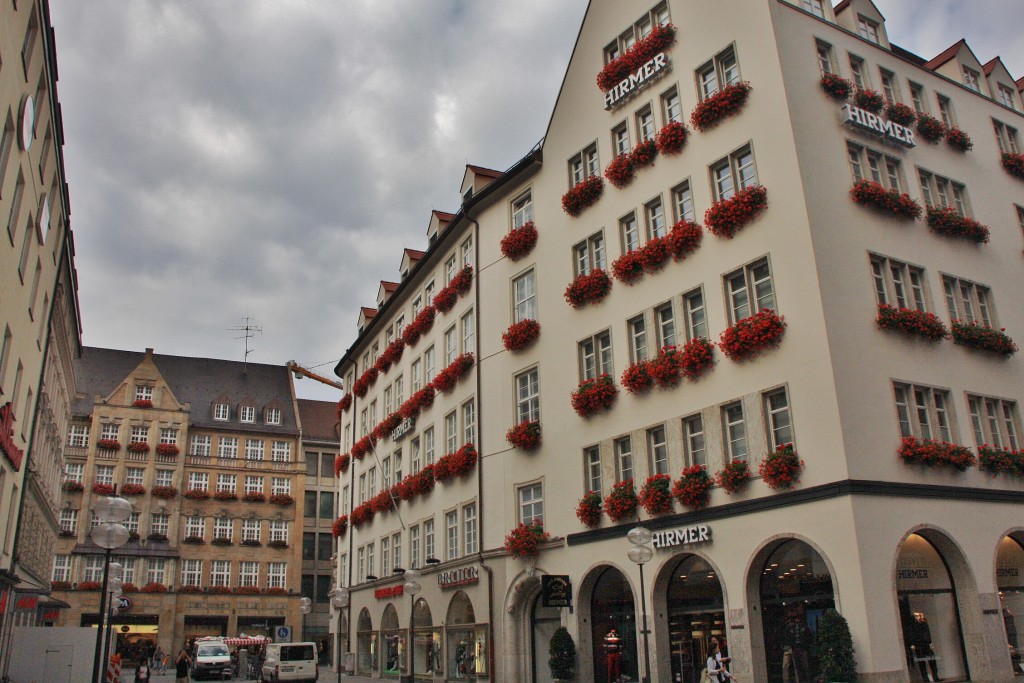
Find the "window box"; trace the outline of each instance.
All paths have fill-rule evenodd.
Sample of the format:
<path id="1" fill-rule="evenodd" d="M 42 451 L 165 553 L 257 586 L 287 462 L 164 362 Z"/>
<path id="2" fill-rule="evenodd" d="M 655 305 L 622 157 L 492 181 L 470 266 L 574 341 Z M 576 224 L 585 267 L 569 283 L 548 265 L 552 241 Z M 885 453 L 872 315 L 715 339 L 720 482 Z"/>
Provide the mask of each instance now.
<path id="1" fill-rule="evenodd" d="M 473 444 L 467 443 L 457 451 L 439 458 L 434 465 L 433 475 L 435 480 L 441 482 L 446 482 L 458 477 L 464 477 L 470 474 L 478 459 L 478 454 Z"/>
<path id="2" fill-rule="evenodd" d="M 539 553 L 540 544 L 550 539 L 550 534 L 544 530 L 543 525 L 538 519 L 528 524 L 520 523 L 506 535 L 504 545 L 505 550 L 509 555 L 519 558 L 536 557 Z"/>
<path id="3" fill-rule="evenodd" d="M 572 394 L 571 399 L 572 407 L 580 417 L 588 418 L 601 411 L 610 409 L 615 402 L 618 392 L 616 385 L 609 374 L 605 373 L 595 378 L 584 380 Z"/>
<path id="4" fill-rule="evenodd" d="M 567 287 L 564 294 L 565 300 L 574 308 L 580 308 L 588 304 L 601 302 L 609 293 L 613 284 L 606 272 L 600 269 L 594 269 L 591 273 L 577 276 Z"/>
<path id="5" fill-rule="evenodd" d="M 172 486 L 157 486 L 152 489 L 151 494 L 153 497 L 163 499 L 171 499 L 177 496 L 177 489 Z"/>
<path id="6" fill-rule="evenodd" d="M 656 237 L 651 239 L 641 248 L 625 253 L 613 262 L 612 273 L 615 278 L 628 285 L 632 285 L 645 274 L 654 274 L 663 268 L 671 255 L 675 261 L 680 261 L 699 247 L 702 236 L 702 229 L 697 225 L 684 220 L 677 223 L 665 237 Z"/>
<path id="7" fill-rule="evenodd" d="M 604 509 L 610 520 L 616 522 L 632 517 L 636 515 L 638 502 L 633 480 L 630 479 L 616 483 L 604 501 Z"/>
<path id="8" fill-rule="evenodd" d="M 541 427 L 539 421 L 525 421 L 512 427 L 506 432 L 506 439 L 510 445 L 525 451 L 533 451 L 540 447 L 542 442 Z"/>
<path id="9" fill-rule="evenodd" d="M 125 496 L 145 495 L 146 490 L 143 485 L 130 483 L 122 486 L 120 490 L 120 495 Z"/>
<path id="10" fill-rule="evenodd" d="M 199 594 L 203 592 L 201 586 L 189 585 L 179 586 L 177 593 L 182 594 Z"/>
<path id="11" fill-rule="evenodd" d="M 684 369 L 685 352 L 674 346 L 668 346 L 661 349 L 656 357 L 632 364 L 625 370 L 620 378 L 621 383 L 629 393 L 636 394 L 642 393 L 656 385 L 663 389 L 675 387 L 684 376 L 690 376 Z M 696 372 L 693 377 L 699 375 L 702 370 L 698 370 L 691 365 L 691 372 Z M 695 341 L 702 338 L 698 338 L 687 344 L 688 348 Z M 697 359 L 691 358 L 691 362 L 702 362 Z"/>
<path id="12" fill-rule="evenodd" d="M 205 544 L 205 539 L 201 536 L 186 536 L 182 542 L 186 544 L 194 544 L 196 545 Z"/>
<path id="13" fill-rule="evenodd" d="M 878 308 L 878 314 L 876 320 L 878 327 L 884 330 L 897 332 L 910 336 L 919 336 L 931 342 L 937 342 L 948 337 L 949 333 L 944 324 L 938 317 L 931 313 L 907 308 L 899 308 L 886 304 L 880 304 Z"/>
<path id="14" fill-rule="evenodd" d="M 605 167 L 604 176 L 613 186 L 620 189 L 629 185 L 634 178 L 635 172 L 635 165 L 630 153 L 626 152 L 617 156 Z"/>
<path id="15" fill-rule="evenodd" d="M 855 203 L 865 206 L 885 215 L 902 220 L 916 220 L 922 216 L 922 207 L 906 193 L 901 193 L 896 190 L 887 190 L 879 182 L 864 180 L 857 181 L 851 191 L 851 197 Z"/>
<path id="16" fill-rule="evenodd" d="M 340 515 L 332 525 L 332 536 L 335 538 L 341 538 L 346 534 L 348 527 L 348 515 Z"/>
<path id="17" fill-rule="evenodd" d="M 375 513 L 384 513 L 395 509 L 396 503 L 389 490 L 384 490 L 375 496 L 370 502 L 372 508 Z"/>
<path id="18" fill-rule="evenodd" d="M 764 309 L 749 317 L 744 318 L 722 332 L 719 345 L 725 355 L 735 361 L 742 361 L 755 357 L 763 351 L 776 347 L 780 344 L 786 328 L 784 317 L 778 315 L 771 309 Z"/>
<path id="19" fill-rule="evenodd" d="M 432 305 L 427 305 L 406 328 L 403 333 L 402 340 L 410 347 L 414 346 L 418 341 L 422 335 L 428 333 L 432 328 L 436 317 L 437 309 Z"/>
<path id="20" fill-rule="evenodd" d="M 683 260 L 700 246 L 703 234 L 702 226 L 686 220 L 681 220 L 670 229 L 666 237 L 668 251 L 674 261 L 679 262 Z"/>
<path id="21" fill-rule="evenodd" d="M 146 442 L 133 442 L 128 445 L 127 450 L 128 452 L 139 453 L 148 453 L 150 450 L 150 445 Z"/>
<path id="22" fill-rule="evenodd" d="M 359 398 L 364 398 L 370 388 L 375 382 L 380 373 L 374 366 L 365 371 L 362 375 L 353 382 L 352 392 Z"/>
<path id="23" fill-rule="evenodd" d="M 77 534 L 73 531 L 67 530 L 61 530 L 58 535 L 61 538 L 75 538 Z"/>
<path id="24" fill-rule="evenodd" d="M 474 354 L 470 353 L 464 353 L 456 358 L 450 365 L 443 370 L 432 380 L 431 385 L 434 389 L 443 393 L 449 393 L 454 389 L 458 381 L 467 374 L 473 366 L 475 361 Z"/>
<path id="25" fill-rule="evenodd" d="M 683 469 L 681 477 L 673 486 L 673 495 L 683 506 L 691 510 L 701 509 L 708 505 L 710 498 L 710 490 L 714 482 L 704 465 L 694 465 Z"/>
<path id="26" fill-rule="evenodd" d="M 431 385 L 427 385 L 416 392 L 400 406 L 398 412 L 401 417 L 405 419 L 416 417 L 419 413 L 428 408 L 433 404 L 436 394 L 435 388 Z"/>
<path id="27" fill-rule="evenodd" d="M 720 123 L 723 119 L 738 114 L 746 102 L 752 87 L 748 82 L 740 82 L 727 86 L 698 104 L 691 113 L 690 120 L 691 124 L 697 131 L 706 132 Z"/>
<path id="28" fill-rule="evenodd" d="M 387 372 L 393 364 L 399 362 L 404 352 L 405 346 L 405 342 L 401 339 L 394 339 L 385 349 L 378 359 L 375 365 L 381 373 Z"/>
<path id="29" fill-rule="evenodd" d="M 517 351 L 525 349 L 532 345 L 539 336 L 541 327 L 538 322 L 534 320 L 527 319 L 511 325 L 508 329 L 502 336 L 503 344 L 506 350 L 511 351 Z"/>
<path id="30" fill-rule="evenodd" d="M 745 487 L 751 476 L 749 465 L 746 460 L 736 460 L 726 464 L 715 476 L 716 483 L 728 494 L 734 493 Z"/>
<path id="31" fill-rule="evenodd" d="M 133 403 L 133 407 L 140 408 L 152 408 L 153 404 L 152 400 L 148 399 L 136 399 Z"/>
<path id="32" fill-rule="evenodd" d="M 232 589 L 227 586 L 210 586 L 207 592 L 213 594 L 228 594 L 232 593 Z"/>
<path id="33" fill-rule="evenodd" d="M 502 254 L 512 261 L 517 261 L 530 253 L 536 244 L 538 238 L 538 234 L 533 221 L 529 221 L 521 226 L 510 231 L 506 236 L 502 238 L 500 247 Z"/>
<path id="34" fill-rule="evenodd" d="M 1007 152 L 1001 155 L 1001 163 L 1005 170 L 1012 176 L 1020 180 L 1024 180 L 1024 154 L 1016 154 Z"/>
<path id="35" fill-rule="evenodd" d="M 580 500 L 576 509 L 576 517 L 586 526 L 592 528 L 597 527 L 600 523 L 602 512 L 602 500 L 599 492 L 595 491 L 588 491 Z"/>
<path id="36" fill-rule="evenodd" d="M 876 91 L 869 89 L 858 89 L 853 96 L 853 104 L 861 109 L 877 114 L 881 112 L 886 103 L 884 97 Z"/>
<path id="37" fill-rule="evenodd" d="M 122 593 L 132 593 L 139 592 L 139 588 L 135 584 L 130 582 L 127 582 L 122 584 Z"/>
<path id="38" fill-rule="evenodd" d="M 656 474 L 647 478 L 639 493 L 638 500 L 639 504 L 652 516 L 672 512 L 673 506 L 671 491 L 672 484 L 671 477 L 666 474 Z"/>
<path id="39" fill-rule="evenodd" d="M 653 164 L 658 154 L 658 148 L 654 139 L 647 139 L 637 144 L 629 154 L 635 169 L 639 169 Z"/>
<path id="40" fill-rule="evenodd" d="M 105 496 L 110 496 L 114 495 L 115 491 L 115 487 L 110 484 L 97 483 L 92 486 L 92 492 L 98 495 Z"/>
<path id="41" fill-rule="evenodd" d="M 210 498 L 210 494 L 208 490 L 204 489 L 190 489 L 183 492 L 183 497 L 192 500 L 205 500 Z"/>
<path id="42" fill-rule="evenodd" d="M 767 485 L 773 490 L 788 489 L 799 483 L 799 477 L 805 463 L 800 460 L 792 444 L 788 443 L 779 446 L 773 452 L 768 454 L 759 466 L 759 474 Z"/>
<path id="43" fill-rule="evenodd" d="M 97 448 L 103 450 L 116 451 L 120 451 L 121 445 L 117 440 L 113 439 L 101 439 L 97 441 Z"/>
<path id="44" fill-rule="evenodd" d="M 932 144 L 937 144 L 946 134 L 946 130 L 944 124 L 936 118 L 924 113 L 919 113 L 917 117 L 917 132 L 924 140 Z"/>
<path id="45" fill-rule="evenodd" d="M 158 455 L 171 457 L 179 455 L 180 451 L 179 447 L 176 444 L 163 443 L 156 445 L 156 452 Z"/>
<path id="46" fill-rule="evenodd" d="M 243 539 L 240 543 L 240 545 L 250 547 L 262 547 L 263 544 L 258 540 L 252 539 Z"/>
<path id="47" fill-rule="evenodd" d="M 705 214 L 705 225 L 715 236 L 731 238 L 741 229 L 763 212 L 767 207 L 767 189 L 763 186 L 758 185 L 742 190 L 729 199 L 718 201 L 708 208 Z"/>
<path id="48" fill-rule="evenodd" d="M 965 153 L 973 148 L 973 143 L 968 135 L 959 128 L 953 127 L 946 132 L 945 138 L 948 145 L 957 151 Z"/>
<path id="49" fill-rule="evenodd" d="M 895 123 L 907 127 L 913 124 L 917 118 L 917 114 L 914 109 L 902 103 L 896 102 L 892 102 L 886 105 L 885 113 L 888 118 Z"/>
<path id="50" fill-rule="evenodd" d="M 71 590 L 72 584 L 68 581 L 51 581 L 51 590 L 56 591 L 66 591 Z"/>
<path id="51" fill-rule="evenodd" d="M 233 588 L 233 592 L 236 594 L 241 595 L 258 595 L 262 593 L 261 589 L 257 586 L 241 586 Z"/>
<path id="52" fill-rule="evenodd" d="M 969 449 L 961 445 L 928 439 L 918 439 L 914 437 L 904 437 L 898 450 L 899 459 L 908 464 L 923 465 L 930 467 L 947 467 L 959 472 L 965 471 L 975 464 L 975 458 Z"/>
<path id="53" fill-rule="evenodd" d="M 269 502 L 275 505 L 286 507 L 291 505 L 294 503 L 294 499 L 291 495 L 285 494 L 275 494 L 270 496 Z"/>
<path id="54" fill-rule="evenodd" d="M 967 323 L 954 319 L 951 323 L 951 332 L 954 343 L 959 344 L 977 350 L 1009 358 L 1018 350 L 1017 344 L 1005 333 L 1005 328 L 995 329 L 976 322 Z"/>
<path id="55" fill-rule="evenodd" d="M 363 437 L 353 445 L 351 452 L 352 457 L 357 460 L 361 460 L 366 454 L 370 452 L 376 442 L 369 434 L 368 436 Z"/>
<path id="56" fill-rule="evenodd" d="M 714 345 L 706 337 L 695 337 L 687 342 L 683 347 L 680 362 L 682 374 L 688 379 L 695 380 L 714 366 Z"/>
<path id="57" fill-rule="evenodd" d="M 371 508 L 368 503 L 364 503 L 354 508 L 349 518 L 353 528 L 358 528 L 363 524 L 372 521 L 376 513 Z"/>
<path id="58" fill-rule="evenodd" d="M 233 545 L 231 538 L 225 537 L 215 537 L 211 542 L 212 545 L 222 546 L 226 546 Z"/>
<path id="59" fill-rule="evenodd" d="M 1024 476 L 1024 452 L 1017 450 L 1007 450 L 985 444 L 978 448 L 978 460 L 980 469 L 995 476 L 1002 474 L 1017 476 Z"/>
<path id="60" fill-rule="evenodd" d="M 451 289 L 461 296 L 469 292 L 472 283 L 473 273 L 473 266 L 467 265 L 461 269 L 446 287 Z"/>
<path id="61" fill-rule="evenodd" d="M 630 365 L 625 369 L 620 377 L 620 382 L 629 394 L 638 394 L 643 393 L 650 389 L 653 385 L 653 379 L 650 374 L 647 361 L 645 360 Z"/>
<path id="62" fill-rule="evenodd" d="M 153 532 L 155 533 L 150 533 L 147 537 L 147 541 L 156 542 L 167 542 L 168 538 L 166 534 Z"/>
<path id="63" fill-rule="evenodd" d="M 658 133 L 655 139 L 657 150 L 661 153 L 667 155 L 673 155 L 681 153 L 687 141 L 688 130 L 683 122 L 673 121 L 665 125 Z"/>
<path id="64" fill-rule="evenodd" d="M 242 500 L 245 502 L 257 503 L 261 503 L 266 501 L 266 497 L 263 493 L 255 492 L 248 492 L 243 494 Z"/>
<path id="65" fill-rule="evenodd" d="M 956 209 L 944 207 L 928 207 L 926 213 L 926 221 L 930 228 L 937 233 L 944 236 L 971 241 L 978 243 L 988 243 L 990 234 L 990 229 L 971 218 L 961 215 Z"/>
<path id="66" fill-rule="evenodd" d="M 607 63 L 597 76 L 597 84 L 602 92 L 607 92 L 634 73 L 657 54 L 665 50 L 675 43 L 676 35 L 676 28 L 671 23 L 654 27 L 648 35 L 638 41 L 621 55 Z"/>
<path id="67" fill-rule="evenodd" d="M 232 491 L 216 491 L 213 495 L 213 499 L 220 501 L 235 501 L 239 499 L 236 493 Z"/>
<path id="68" fill-rule="evenodd" d="M 585 209 L 597 202 L 603 194 L 605 184 L 600 176 L 590 176 L 569 189 L 562 197 L 562 209 L 568 216 L 577 217 Z"/>
<path id="69" fill-rule="evenodd" d="M 272 540 L 267 543 L 268 547 L 278 549 L 283 549 L 288 547 L 287 541 L 281 540 Z"/>
<path id="70" fill-rule="evenodd" d="M 278 596 L 288 595 L 288 590 L 284 588 L 278 587 L 267 588 L 266 593 L 267 595 Z"/>
<path id="71" fill-rule="evenodd" d="M 82 581 L 77 584 L 77 589 L 83 591 L 96 591 L 100 590 L 101 583 L 97 581 Z"/>
<path id="72" fill-rule="evenodd" d="M 423 467 L 418 473 L 407 476 L 404 481 L 408 482 L 410 488 L 415 496 L 425 495 L 433 490 L 435 482 L 435 466 L 431 464 Z"/>
<path id="73" fill-rule="evenodd" d="M 65 481 L 62 486 L 65 492 L 71 493 L 82 493 L 84 490 L 84 486 L 81 482 L 73 481 Z"/>
<path id="74" fill-rule="evenodd" d="M 845 102 L 849 97 L 854 87 L 852 82 L 837 75 L 832 73 L 825 73 L 820 80 L 820 85 L 823 91 L 831 98 L 839 102 Z"/>
<path id="75" fill-rule="evenodd" d="M 402 417 L 396 412 L 389 415 L 372 429 L 371 436 L 378 441 L 389 437 L 392 431 L 400 425 L 402 421 Z"/>
<path id="76" fill-rule="evenodd" d="M 346 393 L 338 402 L 338 417 L 340 418 L 342 412 L 347 412 L 350 410 L 352 403 L 352 393 Z"/>

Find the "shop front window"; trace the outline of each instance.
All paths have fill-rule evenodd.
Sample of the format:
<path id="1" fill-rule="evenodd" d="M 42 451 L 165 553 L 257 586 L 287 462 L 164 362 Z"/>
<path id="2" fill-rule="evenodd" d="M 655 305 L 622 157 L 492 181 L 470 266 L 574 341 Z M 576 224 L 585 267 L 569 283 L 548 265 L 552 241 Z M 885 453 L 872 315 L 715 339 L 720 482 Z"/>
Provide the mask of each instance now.
<path id="1" fill-rule="evenodd" d="M 443 673 L 441 654 L 441 633 L 433 628 L 431 611 L 426 601 L 421 598 L 416 600 L 413 611 L 414 643 L 413 655 L 414 661 L 414 674 L 419 679 L 432 681 L 434 676 Z"/>
<path id="2" fill-rule="evenodd" d="M 449 606 L 445 632 L 447 644 L 447 662 L 449 679 L 486 677 L 487 673 L 488 633 L 486 624 L 475 624 L 475 614 L 468 596 L 460 590 L 453 597 Z"/>
<path id="3" fill-rule="evenodd" d="M 963 680 L 966 676 L 963 641 L 956 601 L 956 596 L 949 570 L 940 554 L 928 540 L 919 534 L 911 534 L 901 547 L 897 561 L 896 584 L 905 654 L 911 681 Z"/>
<path id="4" fill-rule="evenodd" d="M 769 556 L 762 567 L 760 591 L 765 653 L 769 683 L 815 680 L 819 673 L 819 664 L 815 654 L 815 637 L 818 621 L 825 611 L 835 607 L 832 579 L 829 569 L 821 556 L 807 544 L 794 539 L 782 541 Z"/>
<path id="5" fill-rule="evenodd" d="M 624 575 L 615 568 L 605 567 L 597 579 L 592 593 L 590 606 L 592 619 L 593 664 L 596 681 L 639 681 L 637 651 L 637 626 L 635 622 L 636 611 L 632 591 Z"/>
<path id="6" fill-rule="evenodd" d="M 377 632 L 372 630 L 372 622 L 368 610 L 364 608 L 360 613 L 357 625 L 357 674 L 362 675 L 375 675 L 377 670 L 378 652 Z"/>
<path id="7" fill-rule="evenodd" d="M 724 615 L 724 604 L 721 584 L 714 569 L 701 557 L 694 555 L 684 555 L 669 573 L 670 581 L 666 595 L 668 623 L 671 640 L 672 680 L 682 683 L 697 683 L 700 679 L 711 639 L 716 638 L 721 648 L 723 657 L 729 657 Z"/>
<path id="8" fill-rule="evenodd" d="M 398 677 L 405 668 L 405 657 L 406 641 L 405 634 L 399 627 L 397 612 L 393 604 L 388 604 L 385 608 L 382 616 L 380 633 L 383 651 L 382 661 L 383 665 L 382 674 L 387 677 Z"/>
<path id="9" fill-rule="evenodd" d="M 1016 676 L 1024 676 L 1024 661 L 1018 636 L 1018 629 L 1024 610 L 1024 548 L 1016 537 L 1005 537 L 999 547 L 996 572 L 997 582 L 1001 603 L 1001 609 L 1013 671 Z"/>

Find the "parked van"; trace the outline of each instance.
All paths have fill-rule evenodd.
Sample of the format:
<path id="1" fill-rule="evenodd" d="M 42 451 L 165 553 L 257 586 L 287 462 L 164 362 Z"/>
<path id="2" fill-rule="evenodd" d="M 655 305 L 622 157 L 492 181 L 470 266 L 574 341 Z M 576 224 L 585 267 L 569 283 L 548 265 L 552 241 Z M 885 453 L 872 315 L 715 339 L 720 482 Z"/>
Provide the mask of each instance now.
<path id="1" fill-rule="evenodd" d="M 233 676 L 231 659 L 227 645 L 222 638 L 201 638 L 196 641 L 196 651 L 193 664 L 192 677 L 196 681 L 205 679 L 222 680 L 226 679 L 230 680 Z"/>
<path id="2" fill-rule="evenodd" d="M 268 683 L 275 683 L 289 681 L 302 681 L 312 683 L 318 681 L 317 646 L 312 642 L 302 642 L 298 643 L 274 643 L 266 646 L 266 656 L 262 667 L 260 681 Z"/>

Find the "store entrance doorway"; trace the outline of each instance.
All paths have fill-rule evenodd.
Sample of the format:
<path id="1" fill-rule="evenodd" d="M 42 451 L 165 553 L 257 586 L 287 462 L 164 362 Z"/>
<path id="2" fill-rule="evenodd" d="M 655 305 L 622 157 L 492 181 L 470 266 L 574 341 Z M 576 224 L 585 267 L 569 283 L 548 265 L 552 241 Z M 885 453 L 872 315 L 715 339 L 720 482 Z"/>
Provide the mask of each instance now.
<path id="1" fill-rule="evenodd" d="M 715 570 L 707 561 L 696 555 L 683 555 L 671 569 L 666 598 L 667 613 L 671 651 L 672 683 L 699 683 L 711 638 L 716 637 L 722 649 L 723 658 L 728 656 L 722 588 Z"/>

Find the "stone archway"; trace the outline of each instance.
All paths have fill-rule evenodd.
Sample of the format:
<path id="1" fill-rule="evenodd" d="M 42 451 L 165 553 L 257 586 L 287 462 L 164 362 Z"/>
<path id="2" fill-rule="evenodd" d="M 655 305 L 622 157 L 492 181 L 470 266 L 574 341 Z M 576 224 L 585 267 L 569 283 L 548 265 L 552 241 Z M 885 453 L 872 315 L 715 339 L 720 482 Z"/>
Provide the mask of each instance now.
<path id="1" fill-rule="evenodd" d="M 510 586 L 506 596 L 503 614 L 504 626 L 503 630 L 504 640 L 501 654 L 504 675 L 507 680 L 528 681 L 533 668 L 530 659 L 532 634 L 530 613 L 534 602 L 541 592 L 540 574 L 524 572 L 517 576 Z"/>
<path id="2" fill-rule="evenodd" d="M 356 643 L 357 647 L 356 665 L 357 673 L 361 675 L 376 675 L 378 659 L 378 634 L 373 629 L 372 620 L 368 609 L 364 607 L 360 612 L 357 621 Z"/>
<path id="3" fill-rule="evenodd" d="M 995 570 L 1001 615 L 1006 636 L 1007 647 L 1010 657 L 1010 668 L 1015 676 L 1024 675 L 1024 633 L 1020 633 L 1024 628 L 1024 531 L 1016 530 L 1004 535 L 997 550 Z"/>

